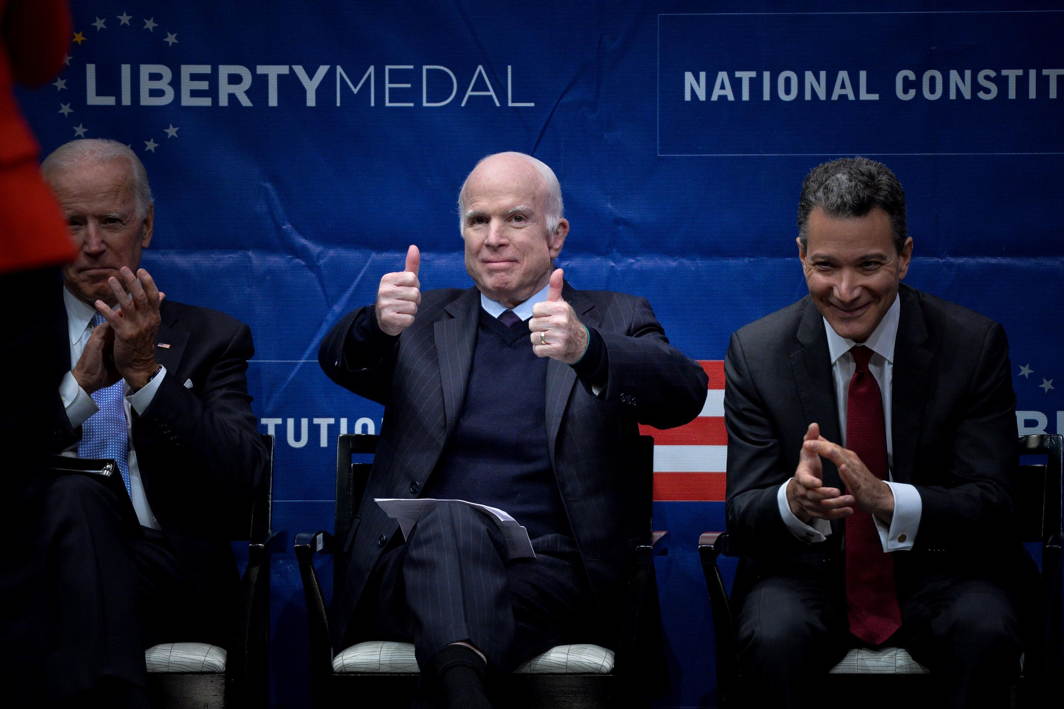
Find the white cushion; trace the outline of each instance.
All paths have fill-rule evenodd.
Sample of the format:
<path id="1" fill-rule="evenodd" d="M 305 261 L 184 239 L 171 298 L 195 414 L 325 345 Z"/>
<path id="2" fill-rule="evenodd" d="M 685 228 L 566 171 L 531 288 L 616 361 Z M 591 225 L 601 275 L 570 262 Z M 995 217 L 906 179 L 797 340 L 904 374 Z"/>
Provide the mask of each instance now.
<path id="1" fill-rule="evenodd" d="M 615 659 L 614 651 L 592 644 L 574 644 L 557 646 L 523 664 L 514 671 L 521 673 L 550 674 L 575 674 L 579 673 L 608 674 L 613 670 Z"/>
<path id="2" fill-rule="evenodd" d="M 158 644 L 145 651 L 145 659 L 148 672 L 165 673 L 191 672 L 196 673 L 213 673 L 225 671 L 227 654 L 224 648 L 204 643 L 184 642 Z"/>
<path id="3" fill-rule="evenodd" d="M 412 644 L 392 641 L 366 641 L 347 648 L 333 658 L 333 671 L 339 673 L 415 673 L 419 671 Z M 614 653 L 608 649 L 588 644 L 557 646 L 521 665 L 516 671 L 520 673 L 549 673 L 564 674 L 587 673 L 609 673 L 614 668 Z"/>
<path id="4" fill-rule="evenodd" d="M 419 669 L 414 654 L 414 646 L 410 643 L 390 641 L 366 641 L 347 648 L 333 657 L 333 671 L 339 673 L 417 673 Z"/>
<path id="5" fill-rule="evenodd" d="M 834 667 L 829 671 L 833 674 L 928 674 L 928 670 L 912 658 L 907 651 L 901 648 L 888 647 L 879 649 L 858 648 L 850 650 L 844 658 Z"/>

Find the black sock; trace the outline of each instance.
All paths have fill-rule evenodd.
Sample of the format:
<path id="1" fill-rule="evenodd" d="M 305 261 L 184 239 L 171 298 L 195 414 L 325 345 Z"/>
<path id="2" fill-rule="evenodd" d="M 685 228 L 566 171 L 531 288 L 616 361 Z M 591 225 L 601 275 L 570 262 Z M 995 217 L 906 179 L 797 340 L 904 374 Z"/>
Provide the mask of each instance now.
<path id="1" fill-rule="evenodd" d="M 485 684 L 486 665 L 480 655 L 470 648 L 462 645 L 449 645 L 435 656 L 433 666 L 444 704 L 449 709 L 492 709 L 488 700 Z"/>

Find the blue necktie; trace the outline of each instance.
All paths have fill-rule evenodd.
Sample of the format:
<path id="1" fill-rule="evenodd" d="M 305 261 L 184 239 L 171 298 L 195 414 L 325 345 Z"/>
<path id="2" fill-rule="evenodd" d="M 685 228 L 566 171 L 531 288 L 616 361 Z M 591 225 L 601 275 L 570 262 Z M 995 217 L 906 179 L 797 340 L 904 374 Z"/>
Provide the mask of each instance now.
<path id="1" fill-rule="evenodd" d="M 109 387 L 102 388 L 91 394 L 99 409 L 96 413 L 89 417 L 82 425 L 82 438 L 78 448 L 78 457 L 113 459 L 117 462 L 127 493 L 131 492 L 128 465 L 129 444 L 124 406 L 124 380 L 120 379 Z M 94 328 L 105 321 L 103 316 L 97 313 L 91 323 Z"/>
<path id="2" fill-rule="evenodd" d="M 498 317 L 499 321 L 508 327 L 512 327 L 516 324 L 523 321 L 511 310 L 507 309 Z"/>

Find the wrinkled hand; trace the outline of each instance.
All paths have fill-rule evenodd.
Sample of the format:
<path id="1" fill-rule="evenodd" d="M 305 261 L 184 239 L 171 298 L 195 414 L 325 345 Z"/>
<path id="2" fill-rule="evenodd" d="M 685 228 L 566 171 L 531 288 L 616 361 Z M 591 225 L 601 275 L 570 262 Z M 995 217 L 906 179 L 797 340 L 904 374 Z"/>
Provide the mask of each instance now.
<path id="1" fill-rule="evenodd" d="M 550 277 L 547 300 L 534 305 L 532 317 L 529 321 L 533 351 L 536 356 L 553 358 L 572 365 L 580 360 L 586 350 L 588 342 L 588 332 L 568 303 L 562 299 L 562 293 L 564 274 L 562 269 L 555 269 Z"/>
<path id="2" fill-rule="evenodd" d="M 831 520 L 844 518 L 853 514 L 855 501 L 854 495 L 842 494 L 838 488 L 823 486 L 822 463 L 815 444 L 835 445 L 820 436 L 818 423 L 812 423 L 808 427 L 799 456 L 799 462 L 793 478 L 788 482 L 787 497 L 791 510 L 798 518 L 807 523 L 814 519 L 824 519 Z"/>
<path id="3" fill-rule="evenodd" d="M 404 271 L 385 274 L 380 281 L 375 308 L 375 314 L 379 328 L 388 335 L 397 336 L 413 323 L 421 298 L 418 275 L 420 262 L 420 253 L 417 245 L 410 245 L 406 256 Z"/>
<path id="4" fill-rule="evenodd" d="M 841 478 L 857 507 L 869 513 L 877 516 L 889 525 L 894 510 L 894 500 L 893 493 L 888 485 L 869 470 L 855 452 L 820 437 L 818 440 L 806 441 L 803 445 L 803 454 L 807 451 L 820 457 L 826 458 L 836 465 Z"/>
<path id="5" fill-rule="evenodd" d="M 112 385 L 119 380 L 120 375 L 114 364 L 113 353 L 114 332 L 109 324 L 105 322 L 94 328 L 78 361 L 71 372 L 80 387 L 89 394 Z"/>
<path id="6" fill-rule="evenodd" d="M 96 310 L 103 315 L 113 332 L 113 355 L 114 367 L 134 391 L 144 386 L 159 368 L 155 357 L 156 339 L 161 320 L 160 315 L 160 304 L 165 296 L 157 288 L 150 274 L 143 267 L 134 274 L 128 267 L 123 267 L 119 273 L 120 278 L 110 277 L 108 283 L 115 297 L 116 310 L 100 300 L 95 301 Z"/>

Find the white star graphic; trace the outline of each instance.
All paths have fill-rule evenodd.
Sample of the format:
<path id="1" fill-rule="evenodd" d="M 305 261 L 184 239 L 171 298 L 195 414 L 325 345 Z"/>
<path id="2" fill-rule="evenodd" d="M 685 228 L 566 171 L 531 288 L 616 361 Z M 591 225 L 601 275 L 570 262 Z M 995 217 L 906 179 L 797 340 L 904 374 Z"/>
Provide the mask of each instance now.
<path id="1" fill-rule="evenodd" d="M 96 17 L 94 23 L 90 23 L 95 27 L 97 31 L 99 31 L 106 28 L 106 22 L 104 18 Z"/>
<path id="2" fill-rule="evenodd" d="M 57 91 L 61 91 L 67 89 L 66 83 L 66 79 L 61 78 L 57 78 L 52 84 L 56 89 Z"/>
<path id="3" fill-rule="evenodd" d="M 132 17 L 124 11 L 122 15 L 116 16 L 119 21 L 120 21 L 120 25 L 128 26 Z"/>
<path id="4" fill-rule="evenodd" d="M 149 18 L 144 21 L 144 25 L 143 29 L 146 29 L 150 31 L 154 31 L 152 30 L 159 25 L 154 21 L 154 18 Z"/>
<path id="5" fill-rule="evenodd" d="M 164 131 L 167 135 L 168 138 L 175 138 L 179 136 L 177 134 L 180 129 L 179 127 L 176 127 L 171 123 Z"/>
<path id="6" fill-rule="evenodd" d="M 76 137 L 84 137 L 86 132 L 87 132 L 87 128 L 83 126 L 84 125 L 80 123 L 73 128 Z"/>
<path id="7" fill-rule="evenodd" d="M 1054 389 L 1053 383 L 1053 379 L 1048 379 L 1042 378 L 1042 384 L 1038 387 L 1043 389 L 1044 393 L 1048 393 L 1049 391 Z"/>
<path id="8" fill-rule="evenodd" d="M 1032 367 L 1031 369 L 1028 363 L 1020 366 L 1019 372 L 1019 376 L 1021 376 L 1028 379 L 1030 375 L 1033 371 Z"/>
<path id="9" fill-rule="evenodd" d="M 148 139 L 150 140 L 144 141 L 146 151 L 154 153 L 158 145 L 153 139 Z"/>
<path id="10" fill-rule="evenodd" d="M 74 110 L 70 108 L 70 103 L 61 103 L 58 112 L 62 114 L 66 117 Z"/>
<path id="11" fill-rule="evenodd" d="M 72 58 L 70 55 L 65 55 L 64 58 L 64 64 L 68 66 L 69 66 Z"/>
<path id="12" fill-rule="evenodd" d="M 172 47 L 174 44 L 179 43 L 176 33 L 167 33 L 163 41 Z"/>

